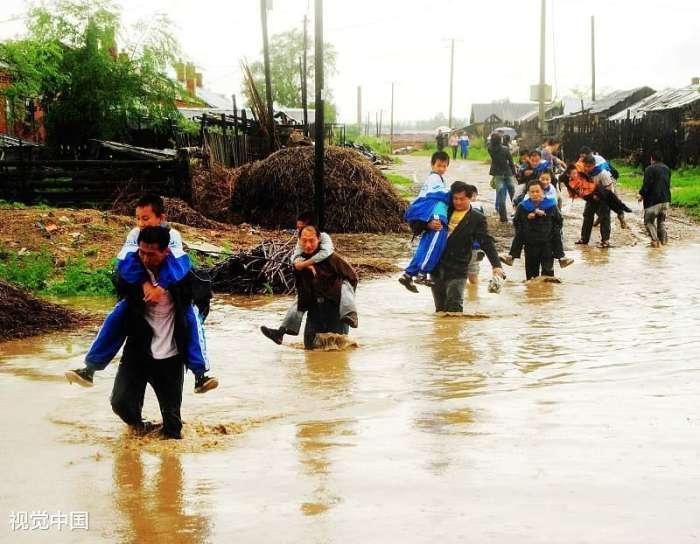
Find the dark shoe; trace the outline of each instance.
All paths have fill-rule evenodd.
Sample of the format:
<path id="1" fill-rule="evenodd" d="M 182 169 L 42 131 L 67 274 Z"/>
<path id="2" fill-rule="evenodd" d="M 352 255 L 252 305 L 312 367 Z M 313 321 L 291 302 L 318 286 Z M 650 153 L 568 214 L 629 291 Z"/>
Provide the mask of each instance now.
<path id="1" fill-rule="evenodd" d="M 574 258 L 565 257 L 558 260 L 561 268 L 565 268 L 574 263 Z"/>
<path id="2" fill-rule="evenodd" d="M 64 374 L 69 383 L 75 383 L 84 387 L 93 387 L 94 384 L 93 381 L 94 370 L 85 367 L 83 368 L 66 371 Z"/>
<path id="3" fill-rule="evenodd" d="M 411 277 L 405 274 L 404 274 L 398 280 L 405 288 L 414 293 L 419 293 L 418 289 L 415 285 Z"/>
<path id="4" fill-rule="evenodd" d="M 599 248 L 609 248 L 610 246 L 610 245 L 609 241 L 601 241 L 598 245 Z"/>
<path id="5" fill-rule="evenodd" d="M 588 245 L 588 241 L 585 241 L 581 239 L 580 239 L 574 243 L 577 245 Z"/>
<path id="6" fill-rule="evenodd" d="M 194 391 L 196 393 L 204 393 L 210 390 L 217 388 L 219 384 L 217 379 L 214 377 L 210 377 L 203 374 L 197 377 L 196 376 Z"/>
<path id="7" fill-rule="evenodd" d="M 265 326 L 261 326 L 260 329 L 263 335 L 267 337 L 277 344 L 281 345 L 283 341 L 284 332 L 280 329 L 272 329 Z"/>
<path id="8" fill-rule="evenodd" d="M 340 320 L 344 323 L 348 325 L 353 328 L 357 328 L 358 326 L 358 317 L 356 312 L 351 312 L 347 314 Z"/>
<path id="9" fill-rule="evenodd" d="M 163 427 L 162 423 L 156 423 L 149 421 L 143 421 L 141 425 L 132 427 L 134 434 L 141 437 L 148 435 L 155 434 L 161 432 Z"/>

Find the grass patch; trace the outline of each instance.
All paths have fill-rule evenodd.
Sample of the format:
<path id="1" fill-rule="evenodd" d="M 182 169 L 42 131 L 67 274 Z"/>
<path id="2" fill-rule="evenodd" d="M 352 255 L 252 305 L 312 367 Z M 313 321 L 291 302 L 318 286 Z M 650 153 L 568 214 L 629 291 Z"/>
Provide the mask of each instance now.
<path id="1" fill-rule="evenodd" d="M 46 295 L 67 296 L 110 296 L 114 294 L 114 287 L 112 283 L 112 267 L 90 268 L 84 258 L 70 259 L 62 270 L 57 271 L 54 265 L 53 258 L 49 252 L 35 252 L 21 255 L 0 249 L 0 278 L 35 293 Z"/>
<path id="2" fill-rule="evenodd" d="M 683 168 L 672 171 L 671 183 L 672 205 L 686 208 L 689 212 L 696 220 L 700 220 L 700 167 L 693 167 L 689 168 Z M 615 160 L 612 162 L 620 174 L 618 181 L 619 185 L 628 189 L 638 192 L 642 185 L 643 181 L 643 170 L 639 167 L 631 166 L 621 161 Z"/>
<path id="3" fill-rule="evenodd" d="M 385 177 L 392 183 L 397 191 L 402 197 L 407 198 L 414 196 L 414 193 L 412 189 L 413 185 L 413 180 L 402 175 L 393 173 L 384 173 Z"/>

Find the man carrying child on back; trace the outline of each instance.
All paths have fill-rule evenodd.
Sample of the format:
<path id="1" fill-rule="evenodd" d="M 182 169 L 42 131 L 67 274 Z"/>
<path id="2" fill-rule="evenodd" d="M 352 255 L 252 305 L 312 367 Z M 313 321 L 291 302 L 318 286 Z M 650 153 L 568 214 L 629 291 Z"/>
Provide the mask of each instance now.
<path id="1" fill-rule="evenodd" d="M 449 156 L 446 152 L 438 151 L 431 156 L 431 173 L 423 184 L 418 197 L 408 208 L 404 217 L 410 224 L 415 235 L 421 234 L 420 241 L 411 261 L 398 281 L 411 292 L 418 293 L 415 283 L 431 286 L 433 282 L 430 275 L 440 258 L 445 247 L 447 239 L 447 229 L 434 230 L 426 229 L 427 222 L 438 221 L 447 228 L 448 214 L 449 190 L 443 177 L 449 165 Z"/>

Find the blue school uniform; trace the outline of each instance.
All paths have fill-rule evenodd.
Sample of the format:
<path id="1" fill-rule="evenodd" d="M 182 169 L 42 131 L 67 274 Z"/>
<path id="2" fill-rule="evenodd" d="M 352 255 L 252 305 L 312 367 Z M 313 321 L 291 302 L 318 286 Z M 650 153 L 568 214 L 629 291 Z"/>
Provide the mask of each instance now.
<path id="1" fill-rule="evenodd" d="M 120 299 L 105 319 L 88 351 L 85 360 L 86 365 L 95 370 L 103 370 L 115 356 L 126 340 L 124 321 L 127 314 L 127 301 Z M 197 376 L 209 370 L 209 363 L 203 326 L 204 318 L 195 305 L 191 305 L 184 314 L 188 325 L 187 353 L 186 357 L 187 367 Z M 169 246 L 170 252 L 159 271 L 159 285 L 165 289 L 183 279 L 192 268 L 191 261 L 182 246 L 182 240 L 179 232 L 171 228 Z M 126 282 L 132 284 L 141 284 L 149 279 L 146 271 L 137 254 L 139 228 L 134 228 L 128 235 L 124 245 L 117 257 L 117 274 Z"/>

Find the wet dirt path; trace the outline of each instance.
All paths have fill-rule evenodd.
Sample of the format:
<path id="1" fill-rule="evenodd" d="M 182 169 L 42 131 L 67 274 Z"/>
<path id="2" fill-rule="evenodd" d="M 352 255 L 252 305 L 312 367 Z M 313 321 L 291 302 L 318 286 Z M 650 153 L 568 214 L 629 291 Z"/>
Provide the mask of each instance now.
<path id="1" fill-rule="evenodd" d="M 278 347 L 259 335 L 258 326 L 277 323 L 292 299 L 263 297 L 252 299 L 217 297 L 207 325 L 209 347 L 221 388 L 203 396 L 192 394 L 192 375 L 187 375 L 183 408 L 187 438 L 179 442 L 132 438 L 111 412 L 108 399 L 116 366 L 98 374 L 93 390 L 65 384 L 61 372 L 79 365 L 93 335 L 88 331 L 0 344 L 0 385 L 5 413 L 0 426 L 4 478 L 0 493 L 0 512 L 7 519 L 11 511 L 89 511 L 90 531 L 0 531 L 7 542 L 492 542 L 695 542 L 700 535 L 700 406 L 697 400 L 700 387 L 700 287 L 694 279 L 700 270 L 700 246 L 697 235 L 656 252 L 640 244 L 603 251 L 592 247 L 572 252 L 578 263 L 562 272 L 563 284 L 524 284 L 522 265 L 514 267 L 500 296 L 486 293 L 487 266 L 481 268 L 482 285 L 468 292 L 464 318 L 436 318 L 428 291 L 411 296 L 392 277 L 364 282 L 358 292 L 360 328 L 351 334 L 361 347 L 343 352 L 304 352 L 295 338 Z M 157 405 L 149 390 L 144 414 L 157 419 Z"/>

